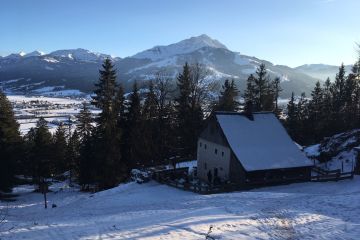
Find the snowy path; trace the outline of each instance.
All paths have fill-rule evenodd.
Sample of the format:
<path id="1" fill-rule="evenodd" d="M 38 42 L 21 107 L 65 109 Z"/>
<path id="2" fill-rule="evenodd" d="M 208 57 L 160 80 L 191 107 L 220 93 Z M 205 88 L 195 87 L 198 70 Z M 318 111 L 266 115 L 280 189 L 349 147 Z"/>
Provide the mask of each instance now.
<path id="1" fill-rule="evenodd" d="M 359 239 L 360 233 L 360 177 L 353 180 L 325 183 L 306 183 L 260 189 L 248 192 L 240 192 L 225 194 L 208 195 L 204 196 L 179 190 L 152 182 L 147 184 L 139 185 L 135 183 L 126 184 L 110 190 L 94 194 L 80 193 L 70 189 L 61 192 L 49 194 L 50 205 L 54 202 L 59 207 L 45 210 L 42 205 L 42 196 L 31 192 L 32 188 L 28 186 L 21 186 L 15 190 L 20 194 L 17 201 L 9 204 L 9 215 L 6 223 L 0 226 L 0 239 L 134 239 L 204 239 L 209 227 L 214 226 L 211 236 L 215 239 Z M 5 208 L 6 204 L 0 202 L 0 210 Z"/>

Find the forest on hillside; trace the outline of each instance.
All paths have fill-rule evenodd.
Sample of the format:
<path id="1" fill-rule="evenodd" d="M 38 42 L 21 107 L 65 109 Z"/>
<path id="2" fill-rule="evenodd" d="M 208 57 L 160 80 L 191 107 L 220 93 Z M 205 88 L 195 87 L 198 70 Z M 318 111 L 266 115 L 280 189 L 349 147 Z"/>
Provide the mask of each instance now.
<path id="1" fill-rule="evenodd" d="M 0 191 L 8 192 L 17 182 L 15 175 L 30 176 L 39 189 L 47 185 L 47 179 L 67 172 L 70 180 L 77 181 L 85 191 L 91 186 L 98 190 L 111 188 L 129 179 L 131 169 L 167 164 L 171 161 L 195 159 L 196 153 L 197 139 L 207 119 L 213 111 L 234 111 L 248 114 L 261 111 L 273 111 L 282 122 L 293 140 L 302 145 L 313 144 L 331 135 L 360 127 L 360 59 L 354 64 L 351 72 L 347 74 L 342 64 L 333 83 L 328 79 L 322 84 L 318 81 L 309 97 L 302 93 L 293 93 L 286 108 L 280 108 L 278 102 L 279 95 L 282 90 L 280 78 L 271 79 L 264 64 L 260 65 L 254 74 L 249 75 L 244 93 L 238 90 L 233 80 L 226 80 L 216 100 L 210 93 L 214 86 L 206 80 L 206 68 L 200 64 L 185 64 L 177 77 L 175 87 L 171 82 L 172 78 L 160 72 L 146 87 L 146 91 L 141 91 L 135 81 L 130 94 L 124 94 L 124 87 L 117 84 L 116 70 L 110 59 L 106 59 L 99 71 L 99 79 L 95 86 L 94 93 L 91 104 L 102 111 L 98 116 L 92 117 L 87 103 L 83 104 L 75 131 L 63 125 L 58 126 L 55 135 L 50 133 L 45 120 L 40 117 L 36 127 L 31 129 L 24 137 L 20 136 L 19 125 L 15 119 L 11 104 L 4 93 L 0 93 Z M 296 94 L 302 94 L 296 99 Z"/>

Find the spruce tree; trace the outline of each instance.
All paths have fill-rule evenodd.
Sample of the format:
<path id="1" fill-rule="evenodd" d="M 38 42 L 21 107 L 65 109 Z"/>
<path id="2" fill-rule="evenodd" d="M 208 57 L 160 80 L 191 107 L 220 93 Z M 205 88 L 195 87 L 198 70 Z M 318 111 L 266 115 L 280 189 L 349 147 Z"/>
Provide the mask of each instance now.
<path id="1" fill-rule="evenodd" d="M 308 119 L 308 101 L 305 93 L 302 93 L 299 100 L 298 101 L 296 109 L 297 127 L 297 137 L 298 141 L 302 144 L 307 144 L 309 132 L 310 130 Z"/>
<path id="2" fill-rule="evenodd" d="M 308 105 L 309 113 L 309 121 L 312 122 L 313 126 L 312 137 L 312 141 L 317 141 L 321 140 L 322 136 L 322 128 L 323 126 L 321 125 L 323 117 L 323 111 L 322 113 L 323 107 L 323 91 L 321 87 L 321 85 L 319 81 L 317 81 L 317 82 L 314 89 L 311 94 L 311 100 L 310 100 Z"/>
<path id="3" fill-rule="evenodd" d="M 247 81 L 247 88 L 244 95 L 246 103 L 247 102 L 251 101 L 254 109 L 254 111 L 273 111 L 275 102 L 274 96 L 280 92 L 280 88 L 276 88 L 276 93 L 272 82 L 271 82 L 267 72 L 265 64 L 260 64 L 256 71 L 256 76 L 250 75 Z"/>
<path id="4" fill-rule="evenodd" d="M 255 78 L 253 74 L 250 74 L 247 80 L 246 89 L 244 95 L 245 102 L 249 103 L 250 101 L 253 105 L 255 102 Z"/>
<path id="5" fill-rule="evenodd" d="M 145 99 L 144 105 L 142 109 L 142 120 L 141 127 L 143 135 L 141 141 L 142 139 L 142 147 L 143 145 L 142 152 L 144 153 L 142 157 L 143 159 L 144 165 L 148 165 L 153 164 L 160 161 L 159 156 L 159 141 L 160 143 L 158 132 L 158 126 L 159 122 L 158 113 L 159 108 L 158 107 L 158 99 L 154 89 L 154 85 L 152 81 L 150 81 L 148 91 L 146 94 Z"/>
<path id="6" fill-rule="evenodd" d="M 230 81 L 226 79 L 223 86 L 222 85 L 222 90 L 220 93 L 219 99 L 217 104 L 216 105 L 216 110 L 221 111 L 237 111 L 239 107 L 239 104 L 236 99 L 238 97 L 239 93 L 233 79 L 230 83 Z"/>
<path id="7" fill-rule="evenodd" d="M 79 176 L 80 166 L 80 141 L 78 132 L 75 130 L 70 137 L 66 148 L 66 163 L 67 163 L 66 167 L 69 171 L 69 177 L 70 183 L 71 183 L 74 176 Z"/>
<path id="8" fill-rule="evenodd" d="M 335 81 L 332 85 L 331 91 L 332 93 L 332 119 L 333 119 L 332 123 L 331 128 L 334 129 L 334 132 L 340 132 L 345 130 L 345 124 L 343 116 L 346 96 L 346 76 L 345 67 L 343 63 L 339 68 L 339 72 L 336 75 Z"/>
<path id="9" fill-rule="evenodd" d="M 53 157 L 52 146 L 51 142 L 52 138 L 51 133 L 49 132 L 46 120 L 44 118 L 40 118 L 38 121 L 35 129 L 35 133 L 33 147 L 31 150 L 31 157 L 33 169 L 33 178 L 34 182 L 40 186 L 40 184 L 44 184 L 46 182 L 46 178 L 50 177 L 52 173 L 51 168 L 52 159 Z"/>
<path id="10" fill-rule="evenodd" d="M 273 86 L 271 87 L 273 87 L 274 97 L 273 95 L 275 102 L 275 107 L 274 112 L 278 115 L 280 114 L 280 110 L 278 104 L 278 100 L 280 96 L 280 94 L 283 89 L 282 89 L 280 84 L 281 82 L 279 77 L 276 77 L 273 82 Z"/>
<path id="11" fill-rule="evenodd" d="M 166 162 L 166 160 L 173 156 L 173 154 L 176 144 L 176 139 L 177 141 L 175 130 L 175 121 L 176 117 L 175 115 L 173 102 L 171 100 L 171 93 L 174 91 L 171 84 L 172 80 L 166 73 L 159 72 L 156 76 L 154 87 L 155 92 L 157 97 L 157 115 L 156 134 L 158 141 L 157 140 L 158 155 L 157 164 L 162 164 Z"/>
<path id="12" fill-rule="evenodd" d="M 265 109 L 265 104 L 268 88 L 268 77 L 265 64 L 261 64 L 257 69 L 256 71 L 255 84 L 254 86 L 255 90 L 255 96 L 256 96 L 254 104 L 256 111 L 264 111 Z"/>
<path id="13" fill-rule="evenodd" d="M 287 111 L 286 126 L 290 136 L 295 140 L 296 140 L 297 136 L 297 119 L 296 106 L 294 92 L 292 92 L 291 98 L 287 105 Z"/>
<path id="14" fill-rule="evenodd" d="M 321 136 L 324 137 L 328 136 L 327 137 L 331 136 L 334 132 L 334 129 L 332 129 L 333 115 L 333 107 L 332 88 L 332 84 L 329 77 L 327 79 L 323 85 L 323 101 L 321 110 L 322 114 L 321 129 Z"/>
<path id="15" fill-rule="evenodd" d="M 96 88 L 94 94 L 92 104 L 101 110 L 101 112 L 96 119 L 97 125 L 94 136 L 95 140 L 94 156 L 97 167 L 97 177 L 98 187 L 101 189 L 106 189 L 114 186 L 125 178 L 124 164 L 121 162 L 120 139 L 121 134 L 117 124 L 116 99 L 116 93 L 117 89 L 116 80 L 116 71 L 110 59 L 106 59 L 102 66 L 102 70 L 99 71 L 100 75 L 98 83 L 95 84 Z"/>
<path id="16" fill-rule="evenodd" d="M 85 137 L 86 136 L 90 136 L 92 132 L 93 128 L 92 123 L 93 120 L 92 119 L 91 113 L 88 108 L 87 104 L 84 102 L 83 102 L 81 111 L 79 112 L 78 119 L 77 130 L 81 139 Z"/>
<path id="17" fill-rule="evenodd" d="M 134 82 L 132 91 L 129 97 L 129 100 L 126 121 L 127 121 L 126 126 L 128 130 L 126 136 L 127 161 L 131 168 L 132 167 L 143 166 L 142 151 L 142 147 L 141 143 L 142 135 L 141 131 L 142 121 L 142 117 L 141 112 L 142 108 L 141 104 L 141 100 L 138 87 L 136 82 Z"/>
<path id="18" fill-rule="evenodd" d="M 0 91 L 0 191 L 10 191 L 14 183 L 14 179 L 15 169 L 18 165 L 19 160 L 20 156 L 19 152 L 21 145 L 21 139 L 19 131 L 19 125 L 16 121 L 14 115 L 11 104 L 8 100 L 4 93 Z"/>
<path id="19" fill-rule="evenodd" d="M 118 128 L 119 128 L 123 131 L 125 131 L 126 116 L 125 112 L 126 108 L 126 103 L 124 95 L 124 90 L 122 85 L 119 85 L 118 88 L 116 95 L 115 102 L 115 110 L 117 121 Z"/>
<path id="20" fill-rule="evenodd" d="M 79 183 L 81 186 L 83 191 L 84 190 L 89 190 L 89 186 L 97 183 L 98 171 L 98 164 L 96 156 L 97 156 L 96 150 L 97 150 L 95 139 L 93 136 L 89 135 L 84 135 L 81 140 L 79 151 L 80 154 L 79 159 L 79 168 L 78 172 L 79 178 Z"/>
<path id="21" fill-rule="evenodd" d="M 65 126 L 61 123 L 56 130 L 56 131 L 53 137 L 52 158 L 52 162 L 53 172 L 57 174 L 61 174 L 65 172 L 67 170 L 66 155 L 66 151 L 67 145 L 65 133 Z"/>
<path id="22" fill-rule="evenodd" d="M 191 69 L 189 65 L 186 63 L 184 64 L 182 73 L 179 74 L 177 78 L 177 86 L 179 91 L 179 95 L 175 99 L 176 104 L 175 107 L 176 111 L 177 127 L 178 144 L 177 151 L 177 155 L 184 157 L 195 157 L 195 153 L 197 144 L 198 136 L 200 132 L 203 121 L 203 115 L 201 103 L 199 100 L 204 94 L 203 90 L 198 84 L 200 79 L 198 77 L 202 74 L 198 74 L 200 70 L 198 65 Z"/>

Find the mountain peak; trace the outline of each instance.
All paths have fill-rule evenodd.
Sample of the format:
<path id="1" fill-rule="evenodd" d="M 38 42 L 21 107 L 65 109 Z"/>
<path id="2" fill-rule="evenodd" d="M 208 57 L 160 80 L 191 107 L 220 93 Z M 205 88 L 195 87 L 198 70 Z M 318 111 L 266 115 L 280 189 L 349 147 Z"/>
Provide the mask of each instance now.
<path id="1" fill-rule="evenodd" d="M 45 55 L 45 53 L 41 51 L 35 50 L 35 51 L 25 54 L 24 57 L 41 56 Z"/>
<path id="2" fill-rule="evenodd" d="M 210 47 L 217 48 L 222 48 L 227 49 L 227 47 L 223 44 L 217 40 L 212 38 L 205 34 L 203 34 L 198 36 L 192 37 L 188 39 L 183 40 L 182 42 L 186 42 L 187 41 L 192 43 L 193 44 L 197 44 Z"/>
<path id="3" fill-rule="evenodd" d="M 227 49 L 226 46 L 221 43 L 217 40 L 211 38 L 205 34 L 200 35 L 186 39 L 176 43 L 165 46 L 156 46 L 152 48 L 136 54 L 132 58 L 157 60 L 174 56 L 193 52 L 204 47 L 217 48 Z"/>
<path id="4" fill-rule="evenodd" d="M 52 52 L 48 55 L 55 57 L 67 58 L 73 60 L 88 61 L 93 62 L 102 61 L 107 58 L 111 58 L 111 56 L 110 55 L 92 52 L 89 50 L 81 48 L 76 48 L 78 49 L 73 49 L 59 50 Z"/>

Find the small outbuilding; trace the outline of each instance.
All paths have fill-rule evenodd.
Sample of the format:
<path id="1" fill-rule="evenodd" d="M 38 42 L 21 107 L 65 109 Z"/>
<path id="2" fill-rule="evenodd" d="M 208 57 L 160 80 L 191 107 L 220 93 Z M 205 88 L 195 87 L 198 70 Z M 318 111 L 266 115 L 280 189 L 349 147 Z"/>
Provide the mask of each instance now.
<path id="1" fill-rule="evenodd" d="M 205 128 L 202 132 L 198 140 L 197 157 L 197 176 L 202 180 L 208 182 L 229 182 L 244 185 L 266 185 L 290 182 L 310 181 L 311 177 L 311 169 L 313 164 L 298 147 L 292 140 L 280 122 L 274 114 L 270 112 L 262 112 L 247 114 L 232 112 L 215 112 L 210 117 Z"/>

